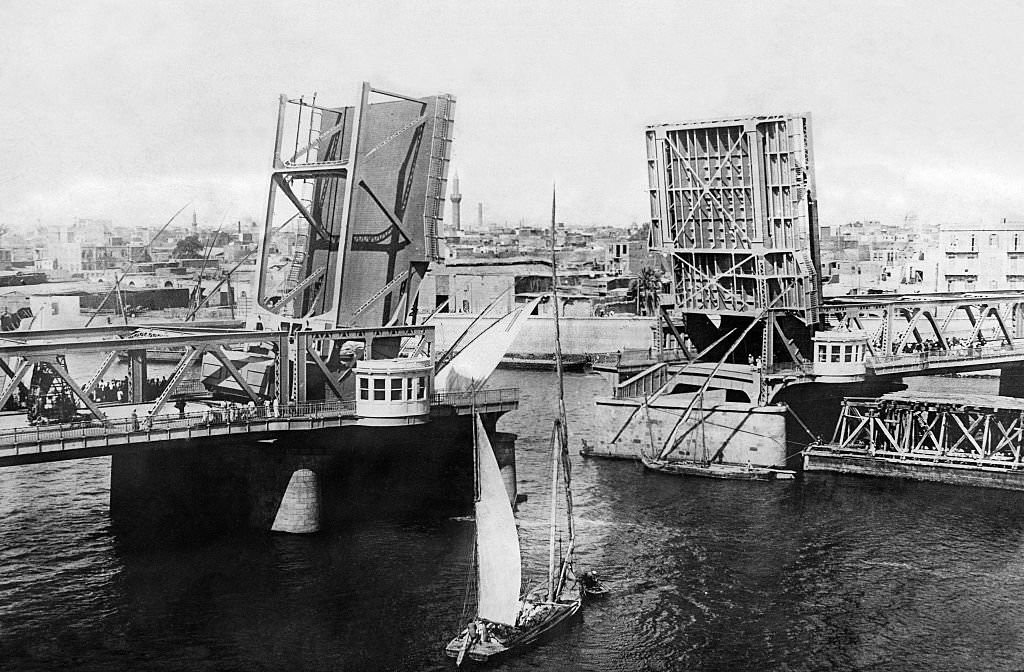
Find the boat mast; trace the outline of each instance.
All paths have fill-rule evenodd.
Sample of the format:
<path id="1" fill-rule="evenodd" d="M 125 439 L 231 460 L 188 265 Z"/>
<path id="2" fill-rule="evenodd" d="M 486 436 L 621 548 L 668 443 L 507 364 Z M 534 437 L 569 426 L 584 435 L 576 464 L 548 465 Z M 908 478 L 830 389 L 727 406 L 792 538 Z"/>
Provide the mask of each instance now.
<path id="1" fill-rule="evenodd" d="M 549 551 L 549 579 L 550 591 L 549 600 L 554 601 L 560 592 L 565 580 L 567 567 L 572 555 L 574 544 L 574 528 L 572 510 L 571 475 L 568 448 L 568 435 L 564 396 L 564 372 L 560 340 L 560 306 L 558 298 L 558 286 L 556 240 L 556 191 L 553 185 L 551 229 L 552 275 L 552 290 L 555 331 L 555 357 L 558 382 L 558 418 L 555 424 L 555 430 L 558 443 L 557 450 L 553 450 L 551 525 L 551 533 Z M 554 567 L 556 501 L 558 460 L 562 460 L 567 520 L 567 530 L 569 538 L 567 550 L 556 577 Z"/>

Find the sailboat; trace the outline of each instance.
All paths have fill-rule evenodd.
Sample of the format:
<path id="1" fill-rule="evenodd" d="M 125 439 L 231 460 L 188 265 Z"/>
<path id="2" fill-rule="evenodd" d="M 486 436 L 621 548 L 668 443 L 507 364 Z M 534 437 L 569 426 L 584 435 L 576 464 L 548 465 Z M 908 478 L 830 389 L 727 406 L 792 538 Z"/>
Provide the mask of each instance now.
<path id="1" fill-rule="evenodd" d="M 726 479 L 763 481 L 792 478 L 795 473 L 789 470 L 752 465 L 749 461 L 745 464 L 727 463 L 721 459 L 726 446 L 724 441 L 714 454 L 709 455 L 704 430 L 707 418 L 704 412 L 704 394 L 719 369 L 752 329 L 766 314 L 766 309 L 753 320 L 725 352 L 689 402 L 682 414 L 673 426 L 669 436 L 659 451 L 654 445 L 649 412 L 650 403 L 646 399 L 642 406 L 648 413 L 647 422 L 651 439 L 650 452 L 640 449 L 641 460 L 646 468 L 671 474 Z M 701 460 L 697 456 L 697 450 L 693 450 L 691 460 L 669 459 L 669 455 L 677 449 L 682 440 L 677 437 L 677 429 L 685 426 L 696 407 L 699 407 L 699 418 L 693 427 L 700 432 Z M 667 389 L 671 386 L 667 383 L 662 389 Z M 772 305 L 780 299 L 776 298 Z"/>
<path id="2" fill-rule="evenodd" d="M 475 515 L 476 519 L 477 614 L 464 629 L 447 644 L 445 651 L 460 666 L 466 657 L 481 662 L 530 644 L 577 613 L 582 603 L 579 594 L 564 596 L 565 588 L 572 571 L 572 551 L 574 544 L 571 528 L 567 552 L 556 568 L 553 551 L 550 558 L 547 581 L 522 596 L 521 551 L 513 512 L 493 451 L 480 419 L 477 415 L 474 421 L 474 442 L 476 473 Z M 557 497 L 558 463 L 562 453 L 560 441 L 552 440 L 552 498 Z M 556 524 L 552 514 L 550 548 L 554 549 Z M 560 420 L 556 420 L 552 439 L 561 438 Z M 565 481 L 567 495 L 569 486 L 567 477 Z M 552 513 L 556 510 L 553 498 Z"/>
<path id="3" fill-rule="evenodd" d="M 554 421 L 551 439 L 551 499 L 549 529 L 549 556 L 547 580 L 521 596 L 521 556 L 514 516 L 496 460 L 479 417 L 475 417 L 474 440 L 477 491 L 476 498 L 478 595 L 476 617 L 446 646 L 446 653 L 460 666 L 467 655 L 471 660 L 484 661 L 532 643 L 579 612 L 585 585 L 596 585 L 586 581 L 577 582 L 576 594 L 564 594 L 569 577 L 573 577 L 573 554 L 575 539 L 572 506 L 571 476 L 568 446 L 560 336 L 555 248 L 555 197 L 553 193 L 551 230 L 553 295 L 555 325 L 555 355 L 559 387 L 558 416 Z M 565 554 L 556 562 L 558 480 L 561 463 L 567 520 L 568 545 Z"/>

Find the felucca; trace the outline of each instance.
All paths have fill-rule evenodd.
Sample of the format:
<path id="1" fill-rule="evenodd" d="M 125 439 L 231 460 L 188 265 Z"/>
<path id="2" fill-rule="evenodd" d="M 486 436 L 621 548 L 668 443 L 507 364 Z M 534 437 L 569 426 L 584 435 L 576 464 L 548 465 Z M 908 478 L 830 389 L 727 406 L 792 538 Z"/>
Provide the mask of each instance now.
<path id="1" fill-rule="evenodd" d="M 474 438 L 477 491 L 475 504 L 476 524 L 477 605 L 476 616 L 446 647 L 446 654 L 457 659 L 457 664 L 461 665 L 465 657 L 481 662 L 531 643 L 578 612 L 581 605 L 579 595 L 564 597 L 563 593 L 571 571 L 573 540 L 570 536 L 567 552 L 558 564 L 550 561 L 547 581 L 521 597 L 521 553 L 513 511 L 492 449 L 480 419 L 476 417 L 474 423 Z M 553 445 L 552 476 L 552 497 L 557 496 L 558 463 L 561 451 L 557 440 L 559 421 L 556 420 Z M 552 520 L 552 549 L 556 526 Z"/>
<path id="2" fill-rule="evenodd" d="M 545 583 L 534 588 L 521 597 L 521 555 L 513 511 L 494 455 L 479 416 L 474 419 L 474 442 L 477 491 L 475 501 L 477 532 L 477 561 L 478 583 L 476 617 L 446 646 L 446 653 L 461 665 L 467 655 L 472 660 L 483 661 L 530 644 L 576 614 L 581 608 L 582 589 L 569 596 L 563 595 L 568 579 L 573 576 L 572 561 L 575 541 L 572 507 L 571 477 L 566 422 L 557 289 L 557 266 L 554 254 L 555 198 L 553 193 L 552 210 L 552 266 L 555 327 L 555 352 L 559 387 L 558 416 L 553 425 L 551 440 L 551 495 L 548 575 Z M 567 552 L 556 561 L 558 480 L 560 462 L 562 467 L 568 538 Z"/>

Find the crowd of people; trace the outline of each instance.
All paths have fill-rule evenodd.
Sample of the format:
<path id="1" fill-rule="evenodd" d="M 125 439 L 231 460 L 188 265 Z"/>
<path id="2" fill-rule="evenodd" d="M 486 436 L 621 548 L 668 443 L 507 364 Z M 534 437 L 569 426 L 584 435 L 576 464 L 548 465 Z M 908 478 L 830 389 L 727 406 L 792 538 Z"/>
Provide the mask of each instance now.
<path id="1" fill-rule="evenodd" d="M 892 345 L 892 354 L 908 354 L 944 351 L 965 352 L 975 349 L 993 345 L 993 341 L 988 341 L 980 332 L 974 339 L 951 337 L 947 339 L 945 347 L 936 339 L 925 339 L 921 341 L 905 344 L 900 350 L 898 342 Z M 1004 337 L 999 344 L 1003 346 L 1010 345 Z"/>
<path id="2" fill-rule="evenodd" d="M 101 381 L 94 389 L 91 394 L 92 400 L 102 403 L 131 402 L 131 391 L 129 378 L 126 376 L 121 379 L 117 379 L 109 381 Z M 165 376 L 160 378 L 149 378 L 144 381 L 143 392 L 143 401 L 149 401 L 155 399 L 165 390 L 169 382 Z"/>

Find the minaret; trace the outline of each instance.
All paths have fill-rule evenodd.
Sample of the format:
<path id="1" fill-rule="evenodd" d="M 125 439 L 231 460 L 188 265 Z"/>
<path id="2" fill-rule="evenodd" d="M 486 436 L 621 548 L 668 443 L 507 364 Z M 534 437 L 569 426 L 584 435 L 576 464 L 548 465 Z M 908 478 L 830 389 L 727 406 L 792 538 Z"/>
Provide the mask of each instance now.
<path id="1" fill-rule="evenodd" d="M 483 224 L 483 203 L 478 201 L 478 231 L 484 231 Z"/>
<path id="2" fill-rule="evenodd" d="M 192 223 L 191 222 L 192 231 L 192 235 L 199 237 L 198 236 L 198 225 L 196 212 L 197 211 L 193 210 Z"/>
<path id="3" fill-rule="evenodd" d="M 452 204 L 452 220 L 453 230 L 456 235 L 461 234 L 460 207 L 462 196 L 459 187 L 459 179 L 457 171 L 453 179 L 453 183 L 452 192 L 450 196 L 450 200 Z"/>

